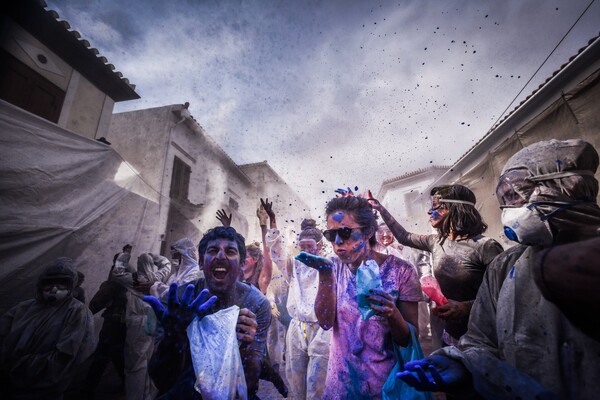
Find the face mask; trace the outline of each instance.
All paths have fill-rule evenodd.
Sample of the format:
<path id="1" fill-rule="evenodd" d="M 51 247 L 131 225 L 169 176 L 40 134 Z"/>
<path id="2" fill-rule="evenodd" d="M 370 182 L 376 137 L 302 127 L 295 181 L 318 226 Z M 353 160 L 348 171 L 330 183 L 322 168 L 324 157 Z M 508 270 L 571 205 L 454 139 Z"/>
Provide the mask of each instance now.
<path id="1" fill-rule="evenodd" d="M 69 294 L 69 290 L 65 289 L 58 289 L 60 290 L 53 291 L 51 290 L 47 291 L 43 291 L 42 294 L 43 299 L 48 303 L 55 303 L 66 298 Z"/>
<path id="2" fill-rule="evenodd" d="M 546 246 L 552 244 L 553 238 L 552 232 L 547 221 L 542 219 L 543 215 L 534 209 L 525 206 L 514 208 L 503 208 L 501 218 L 504 228 L 505 235 L 511 240 L 526 245 Z"/>

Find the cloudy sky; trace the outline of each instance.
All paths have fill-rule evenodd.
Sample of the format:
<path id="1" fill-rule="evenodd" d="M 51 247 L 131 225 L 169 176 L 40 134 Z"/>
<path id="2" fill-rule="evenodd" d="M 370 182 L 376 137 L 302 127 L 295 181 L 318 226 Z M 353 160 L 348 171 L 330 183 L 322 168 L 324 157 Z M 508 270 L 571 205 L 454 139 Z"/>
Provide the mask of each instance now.
<path id="1" fill-rule="evenodd" d="M 488 131 L 588 6 L 593 3 L 509 110 L 513 108 L 600 30 L 600 0 L 514 0 L 492 1 L 459 0 L 333 1 L 243 1 L 157 0 L 135 1 L 99 0 L 47 0 L 48 7 L 58 12 L 134 84 L 142 99 L 116 104 L 116 112 L 189 102 L 192 115 L 238 164 L 266 161 L 319 213 L 336 188 L 349 186 L 378 191 L 381 181 L 431 165 L 451 165 Z"/>

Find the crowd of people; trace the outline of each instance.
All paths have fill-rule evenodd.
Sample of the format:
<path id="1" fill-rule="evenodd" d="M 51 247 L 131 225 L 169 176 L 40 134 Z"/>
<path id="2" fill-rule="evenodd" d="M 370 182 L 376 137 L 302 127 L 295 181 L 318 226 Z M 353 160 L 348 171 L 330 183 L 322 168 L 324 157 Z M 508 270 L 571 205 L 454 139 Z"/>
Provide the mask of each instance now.
<path id="1" fill-rule="evenodd" d="M 428 215 L 433 234 L 410 233 L 370 192 L 360 195 L 340 189 L 325 207 L 326 229 L 322 230 L 312 218 L 302 221 L 293 244 L 278 226 L 277 211 L 268 199 L 261 199 L 257 215 L 261 231 L 260 239 L 248 244 L 224 209 L 217 212 L 218 225 L 206 232 L 198 243 L 186 237 L 171 244 L 169 257 L 148 252 L 139 254 L 136 265 L 131 261 L 132 245 L 127 244 L 113 258 L 108 276 L 88 303 L 81 287 L 82 276 L 73 260 L 63 257 L 47 265 L 39 277 L 34 298 L 12 307 L 0 320 L 0 391 L 6 399 L 93 399 L 106 367 L 112 363 L 128 399 L 258 399 L 259 385 L 270 381 L 282 397 L 297 399 L 430 399 L 430 392 L 444 392 L 447 399 L 593 399 L 600 390 L 600 329 L 588 309 L 599 297 L 600 209 L 598 205 L 598 151 L 582 140 L 550 140 L 529 145 L 512 156 L 503 169 L 496 190 L 506 237 L 518 243 L 504 250 L 497 241 L 484 235 L 487 225 L 478 211 L 475 193 L 458 183 L 432 188 Z M 431 300 L 422 290 L 432 278 L 438 284 L 443 300 Z M 102 311 L 103 324 L 97 339 L 94 329 L 93 315 Z M 430 350 L 422 356 L 420 341 L 431 340 Z"/>

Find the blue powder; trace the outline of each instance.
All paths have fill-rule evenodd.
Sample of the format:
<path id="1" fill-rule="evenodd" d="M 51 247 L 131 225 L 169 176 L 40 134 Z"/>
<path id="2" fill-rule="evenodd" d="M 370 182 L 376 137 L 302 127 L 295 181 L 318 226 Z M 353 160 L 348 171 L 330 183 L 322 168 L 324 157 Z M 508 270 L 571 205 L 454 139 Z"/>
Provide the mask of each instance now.
<path id="1" fill-rule="evenodd" d="M 510 279 L 513 279 L 515 271 L 515 266 L 513 265 L 510 271 L 509 275 Z"/>
<path id="2" fill-rule="evenodd" d="M 335 213 L 332 217 L 333 220 L 337 222 L 341 222 L 344 217 L 344 213 L 340 211 L 340 212 Z"/>

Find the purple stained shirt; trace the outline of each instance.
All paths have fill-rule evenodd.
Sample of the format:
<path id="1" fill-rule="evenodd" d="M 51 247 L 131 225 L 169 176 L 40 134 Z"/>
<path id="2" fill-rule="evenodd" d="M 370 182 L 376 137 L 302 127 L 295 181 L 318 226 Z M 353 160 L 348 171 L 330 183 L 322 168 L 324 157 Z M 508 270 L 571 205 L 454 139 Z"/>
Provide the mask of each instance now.
<path id="1" fill-rule="evenodd" d="M 356 275 L 337 257 L 333 257 L 336 288 L 337 309 L 333 329 L 326 383 L 322 399 L 356 399 L 365 398 L 374 399 L 381 398 L 381 390 L 396 361 L 393 351 L 393 345 L 389 325 L 386 318 L 375 315 L 365 321 L 362 320 L 357 301 Z M 396 301 L 419 302 L 422 298 L 421 288 L 416 271 L 410 264 L 393 256 L 389 256 L 380 267 L 383 290 L 393 295 Z"/>

